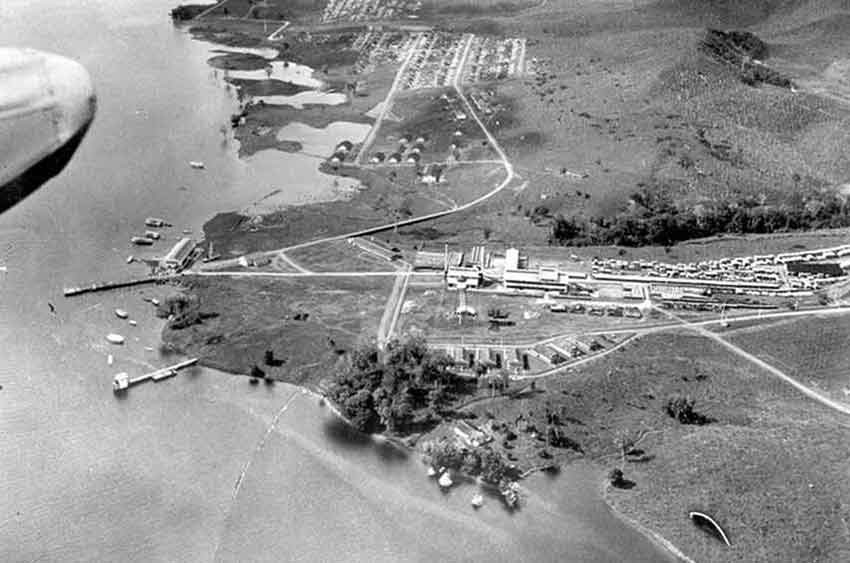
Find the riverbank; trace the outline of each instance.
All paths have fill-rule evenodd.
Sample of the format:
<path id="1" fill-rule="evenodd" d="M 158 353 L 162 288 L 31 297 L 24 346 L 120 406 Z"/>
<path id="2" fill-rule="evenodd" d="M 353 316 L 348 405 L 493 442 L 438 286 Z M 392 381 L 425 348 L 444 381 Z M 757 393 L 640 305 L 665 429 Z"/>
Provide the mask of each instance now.
<path id="1" fill-rule="evenodd" d="M 612 486 L 606 482 L 600 486 L 600 496 L 610 509 L 612 514 L 628 526 L 640 533 L 646 537 L 660 548 L 668 552 L 678 560 L 684 563 L 697 563 L 689 557 L 680 549 L 670 541 L 658 533 L 642 525 L 636 520 L 629 517 L 618 509 L 608 496 Z"/>

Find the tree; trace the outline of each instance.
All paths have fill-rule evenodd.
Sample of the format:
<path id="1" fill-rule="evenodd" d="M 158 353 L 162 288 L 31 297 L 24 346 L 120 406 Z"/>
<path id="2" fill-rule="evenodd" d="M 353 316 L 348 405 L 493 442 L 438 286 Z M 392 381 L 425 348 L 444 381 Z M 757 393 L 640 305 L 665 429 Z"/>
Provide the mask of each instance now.
<path id="1" fill-rule="evenodd" d="M 362 389 L 348 398 L 343 405 L 343 410 L 345 415 L 351 423 L 358 429 L 364 432 L 368 432 L 372 430 L 376 424 L 374 405 L 372 396 L 366 389 Z"/>
<path id="2" fill-rule="evenodd" d="M 250 370 L 250 377 L 260 379 L 265 378 L 265 372 L 255 364 L 253 364 Z"/>
<path id="3" fill-rule="evenodd" d="M 264 363 L 269 366 L 273 366 L 276 362 L 275 363 L 274 351 L 270 349 L 269 349 L 265 351 L 264 356 Z"/>
<path id="4" fill-rule="evenodd" d="M 712 419 L 700 413 L 695 410 L 695 401 L 689 397 L 679 395 L 669 398 L 665 409 L 668 415 L 683 424 L 688 424 L 703 425 L 712 422 Z"/>
<path id="5" fill-rule="evenodd" d="M 619 468 L 615 468 L 610 471 L 608 478 L 611 485 L 618 488 L 622 487 L 624 480 L 624 476 L 623 471 Z"/>

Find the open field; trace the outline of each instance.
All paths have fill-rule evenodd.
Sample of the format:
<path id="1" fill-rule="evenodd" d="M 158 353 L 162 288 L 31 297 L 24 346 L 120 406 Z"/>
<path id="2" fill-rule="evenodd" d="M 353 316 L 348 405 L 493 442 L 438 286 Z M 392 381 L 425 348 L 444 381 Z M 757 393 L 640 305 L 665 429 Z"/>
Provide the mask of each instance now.
<path id="1" fill-rule="evenodd" d="M 767 327 L 742 328 L 731 332 L 730 339 L 737 345 L 805 384 L 821 391 L 838 401 L 850 403 L 850 335 L 850 325 L 846 317 L 815 317 L 774 324 Z"/>
<path id="2" fill-rule="evenodd" d="M 327 376 L 343 351 L 349 351 L 363 339 L 374 338 L 393 279 L 377 278 L 341 279 L 260 279 L 188 278 L 186 282 L 187 291 L 200 299 L 202 312 L 218 314 L 200 323 L 181 330 L 164 329 L 163 337 L 164 344 L 186 354 L 200 357 L 203 364 L 230 372 L 247 374 L 252 364 L 257 364 L 271 376 L 284 381 L 315 387 Z M 264 352 L 270 348 L 282 363 L 279 367 L 268 366 L 263 363 Z"/>
<path id="3" fill-rule="evenodd" d="M 319 272 L 328 271 L 345 271 L 349 272 L 368 271 L 395 271 L 401 266 L 396 262 L 390 261 L 366 250 L 349 241 L 335 241 L 288 252 L 289 257 L 308 270 Z"/>
<path id="4" fill-rule="evenodd" d="M 623 468 L 626 478 L 636 484 L 631 490 L 609 489 L 607 498 L 617 509 L 663 535 L 696 561 L 843 561 L 848 555 L 847 531 L 841 521 L 849 516 L 846 508 L 850 492 L 843 476 L 850 467 L 844 453 L 850 430 L 838 417 L 750 366 L 741 364 L 721 347 L 697 336 L 664 334 L 644 337 L 605 357 L 568 373 L 536 381 L 535 390 L 528 387 L 515 398 L 484 399 L 472 403 L 466 410 L 476 413 L 479 426 L 492 417 L 519 435 L 508 451 L 523 468 L 546 463 L 537 453 L 544 448 L 557 459 L 571 459 L 577 455 L 574 449 L 553 447 L 545 443 L 551 414 L 558 415 L 555 426 L 582 449 L 585 455 L 608 468 L 621 465 L 617 437 L 624 433 L 639 440 Z M 710 425 L 682 425 L 663 412 L 667 400 L 674 393 L 694 398 L 697 410 L 715 420 Z M 732 548 L 727 548 L 692 525 L 686 516 L 689 510 L 705 510 L 717 518 L 731 536 Z M 503 444 L 503 432 L 498 432 L 495 444 Z"/>
<path id="5" fill-rule="evenodd" d="M 500 344 L 525 343 L 569 332 L 579 333 L 590 330 L 619 329 L 643 325 L 643 321 L 621 317 L 597 316 L 582 314 L 552 313 L 549 309 L 550 301 L 524 296 L 510 296 L 481 292 L 467 292 L 466 303 L 478 313 L 476 318 L 464 318 L 461 322 L 454 313 L 458 305 L 459 294 L 455 291 L 410 288 L 405 297 L 404 313 L 399 320 L 398 333 L 422 334 L 427 338 L 436 342 L 448 342 L 460 345 L 463 338 L 470 342 Z M 488 320 L 488 312 L 491 308 L 505 315 L 504 320 L 514 323 L 493 328 Z"/>

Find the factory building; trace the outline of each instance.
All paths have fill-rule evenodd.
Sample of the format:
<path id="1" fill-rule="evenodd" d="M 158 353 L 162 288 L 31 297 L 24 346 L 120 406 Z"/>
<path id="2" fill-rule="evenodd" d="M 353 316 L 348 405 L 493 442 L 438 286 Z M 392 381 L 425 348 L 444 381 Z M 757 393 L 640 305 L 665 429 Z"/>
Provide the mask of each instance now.
<path id="1" fill-rule="evenodd" d="M 517 249 L 511 248 L 506 250 L 503 278 L 504 286 L 509 289 L 521 289 L 551 291 L 566 291 L 570 283 L 586 279 L 588 275 L 582 272 L 563 271 L 554 266 L 540 266 L 535 269 L 520 267 L 521 258 Z"/>
<path id="2" fill-rule="evenodd" d="M 179 240 L 160 261 L 159 265 L 162 270 L 171 271 L 175 272 L 180 271 L 188 266 L 195 247 L 194 242 L 190 237 L 185 237 Z"/>

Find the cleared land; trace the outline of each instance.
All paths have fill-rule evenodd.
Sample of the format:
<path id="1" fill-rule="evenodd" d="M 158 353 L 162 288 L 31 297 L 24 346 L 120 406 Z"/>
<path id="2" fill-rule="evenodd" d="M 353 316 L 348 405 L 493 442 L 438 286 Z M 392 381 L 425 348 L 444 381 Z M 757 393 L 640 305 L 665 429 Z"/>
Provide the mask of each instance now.
<path id="1" fill-rule="evenodd" d="M 480 425 L 491 417 L 519 436 L 505 443 L 505 432 L 497 433 L 497 443 L 523 467 L 546 464 L 539 452 L 544 449 L 558 461 L 578 456 L 574 448 L 547 445 L 547 428 L 554 426 L 579 446 L 586 456 L 609 467 L 621 466 L 619 442 L 624 435 L 638 441 L 623 467 L 625 478 L 636 483 L 630 490 L 609 489 L 608 500 L 619 510 L 666 537 L 696 561 L 845 560 L 848 555 L 846 520 L 850 489 L 844 477 L 850 465 L 844 453 L 850 431 L 842 419 L 729 354 L 720 346 L 698 336 L 665 334 L 644 337 L 595 362 L 559 376 L 538 380 L 533 390 L 526 386 L 518 397 L 475 401 L 465 410 L 476 413 Z M 696 409 L 715 421 L 704 426 L 680 424 L 663 411 L 671 395 L 695 398 Z M 688 510 L 704 510 L 719 520 L 733 539 L 729 549 L 691 524 L 687 516 Z"/>
<path id="2" fill-rule="evenodd" d="M 230 372 L 247 374 L 255 363 L 275 379 L 317 388 L 329 374 L 340 357 L 363 339 L 374 338 L 393 280 L 384 278 L 316 279 L 261 279 L 189 278 L 185 282 L 187 292 L 199 298 L 202 312 L 217 315 L 180 330 L 164 329 L 163 338 L 165 345 L 185 354 L 200 357 L 203 364 Z M 281 364 L 270 366 L 264 363 L 265 350 L 272 350 Z"/>
<path id="3" fill-rule="evenodd" d="M 731 341 L 806 385 L 823 392 L 835 400 L 850 403 L 850 326 L 846 317 L 815 317 L 774 324 L 763 328 L 757 326 L 728 332 Z"/>
<path id="4" fill-rule="evenodd" d="M 467 305 L 475 309 L 477 317 L 460 319 L 454 314 L 459 302 L 458 292 L 439 289 L 416 289 L 410 288 L 405 297 L 405 304 L 398 328 L 399 333 L 421 334 L 435 341 L 461 344 L 461 336 L 470 342 L 511 343 L 518 342 L 525 343 L 570 332 L 579 333 L 590 330 L 621 329 L 644 324 L 639 320 L 608 317 L 599 317 L 583 314 L 552 313 L 548 308 L 551 303 L 525 296 L 510 296 L 479 292 L 467 292 Z M 505 323 L 495 328 L 488 320 L 488 311 L 497 311 Z"/>

